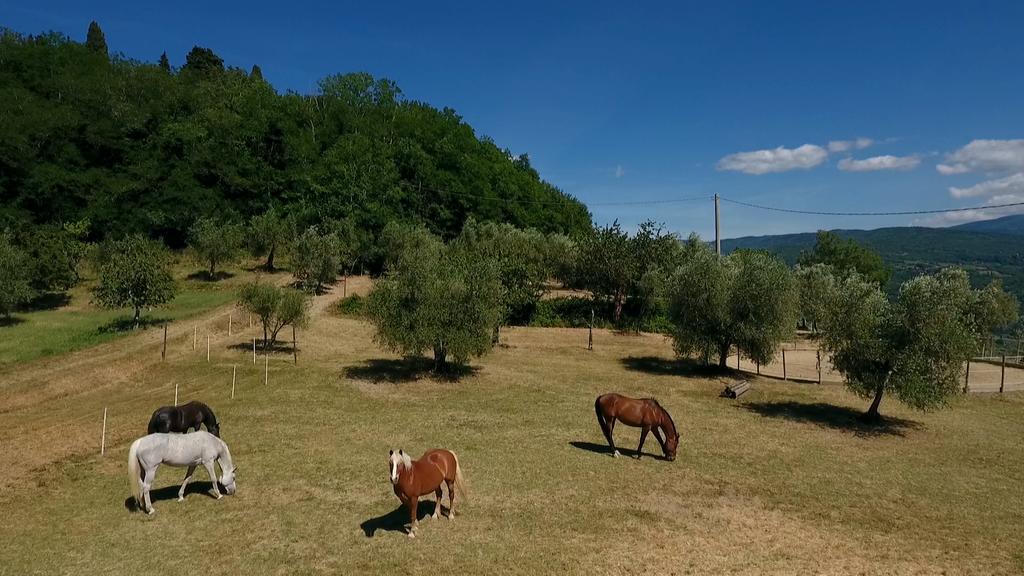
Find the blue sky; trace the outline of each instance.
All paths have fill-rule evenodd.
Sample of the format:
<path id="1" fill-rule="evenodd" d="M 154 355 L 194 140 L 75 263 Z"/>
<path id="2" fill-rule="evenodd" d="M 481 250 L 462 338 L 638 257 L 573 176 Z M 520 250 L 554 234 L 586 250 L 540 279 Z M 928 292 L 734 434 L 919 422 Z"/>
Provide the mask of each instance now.
<path id="1" fill-rule="evenodd" d="M 232 65 L 247 68 L 256 63 L 278 90 L 312 91 L 318 78 L 335 72 L 365 71 L 397 81 L 407 97 L 453 108 L 481 133 L 517 154 L 527 153 L 544 178 L 589 204 L 599 224 L 617 219 L 629 226 L 651 217 L 680 232 L 713 236 L 712 202 L 602 207 L 599 203 L 720 195 L 747 202 L 798 209 L 836 211 L 908 210 L 974 206 L 1024 200 L 1024 2 L 869 2 L 520 2 L 496 4 L 477 2 L 243 2 L 124 3 L 38 0 L 27 2 L 2 1 L 0 24 L 28 34 L 53 29 L 83 40 L 89 20 L 99 20 L 111 49 L 136 59 L 155 61 L 164 50 L 176 66 L 194 44 L 210 47 Z M 829 217 L 782 214 L 723 204 L 723 236 L 914 224 L 943 225 L 986 216 L 980 213 L 925 217 Z"/>

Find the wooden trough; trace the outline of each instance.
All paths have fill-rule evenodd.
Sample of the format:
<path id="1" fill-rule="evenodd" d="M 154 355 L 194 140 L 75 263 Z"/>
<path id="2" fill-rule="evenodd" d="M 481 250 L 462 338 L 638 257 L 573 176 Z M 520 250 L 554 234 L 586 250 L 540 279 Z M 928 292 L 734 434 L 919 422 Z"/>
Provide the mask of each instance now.
<path id="1" fill-rule="evenodd" d="M 727 384 L 725 388 L 720 395 L 720 396 L 732 399 L 735 399 L 747 392 L 750 388 L 750 383 L 746 381 L 738 381 Z"/>

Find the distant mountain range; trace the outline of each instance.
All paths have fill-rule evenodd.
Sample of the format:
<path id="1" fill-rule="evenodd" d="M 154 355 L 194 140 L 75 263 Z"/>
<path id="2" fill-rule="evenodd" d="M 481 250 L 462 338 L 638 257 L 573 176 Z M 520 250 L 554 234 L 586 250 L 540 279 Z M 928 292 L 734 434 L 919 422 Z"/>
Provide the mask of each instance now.
<path id="1" fill-rule="evenodd" d="M 1016 295 L 1024 303 L 1024 215 L 1014 215 L 996 219 L 969 223 L 947 228 L 901 227 L 883 228 L 872 230 L 832 230 L 843 238 L 850 238 L 878 252 L 894 271 L 890 292 L 895 292 L 903 281 L 919 274 L 933 272 L 944 267 L 957 266 L 966 269 L 977 286 L 983 285 L 996 278 L 1001 278 L 1006 289 Z M 728 253 L 738 248 L 761 249 L 777 253 L 790 264 L 795 263 L 801 251 L 812 248 L 815 241 L 815 232 L 767 236 L 754 236 L 722 240 L 723 252 Z"/>

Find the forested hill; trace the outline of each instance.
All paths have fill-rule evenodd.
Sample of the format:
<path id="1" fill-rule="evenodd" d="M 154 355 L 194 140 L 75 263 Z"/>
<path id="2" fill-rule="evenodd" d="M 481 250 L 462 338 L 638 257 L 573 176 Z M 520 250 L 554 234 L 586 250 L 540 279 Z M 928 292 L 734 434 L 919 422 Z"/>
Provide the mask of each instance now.
<path id="1" fill-rule="evenodd" d="M 156 65 L 109 54 L 98 27 L 83 44 L 54 33 L 30 36 L 0 29 L 0 230 L 38 223 L 66 223 L 87 219 L 92 240 L 139 231 L 180 247 L 190 226 L 200 215 L 242 221 L 275 206 L 297 216 L 301 225 L 347 219 L 364 231 L 377 232 L 390 220 L 419 220 L 445 238 L 457 233 L 467 216 L 568 233 L 590 228 L 591 218 L 585 205 L 542 180 L 524 155 L 515 157 L 485 137 L 481 137 L 452 110 L 405 99 L 396 83 L 358 73 L 325 77 L 314 94 L 277 93 L 254 65 L 251 71 L 225 67 L 221 58 L 208 49 L 194 48 L 181 69 L 171 69 L 164 54 Z"/>
<path id="2" fill-rule="evenodd" d="M 1000 277 L 1007 289 L 1024 302 L 1024 236 L 1005 233 L 991 233 L 949 228 L 894 227 L 871 230 L 834 230 L 839 236 L 853 239 L 879 253 L 887 264 L 893 267 L 893 277 L 889 290 L 894 292 L 902 282 L 919 274 L 933 272 L 943 267 L 958 266 L 968 270 L 974 283 L 979 285 Z M 779 254 L 790 263 L 795 263 L 800 251 L 812 248 L 815 241 L 815 233 L 736 238 L 722 241 L 723 252 L 730 252 L 738 248 L 765 249 Z"/>

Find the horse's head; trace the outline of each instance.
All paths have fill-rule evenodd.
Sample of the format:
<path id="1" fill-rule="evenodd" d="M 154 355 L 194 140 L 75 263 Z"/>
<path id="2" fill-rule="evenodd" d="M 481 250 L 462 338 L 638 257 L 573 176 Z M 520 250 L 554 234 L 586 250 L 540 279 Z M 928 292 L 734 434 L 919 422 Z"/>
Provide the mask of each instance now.
<path id="1" fill-rule="evenodd" d="M 399 476 L 403 468 L 409 467 L 411 464 L 411 459 L 401 448 L 397 453 L 393 450 L 389 450 L 389 463 L 388 467 L 389 473 L 389 478 L 392 484 L 398 484 Z"/>
<path id="2" fill-rule="evenodd" d="M 235 475 L 237 468 L 232 467 L 230 470 L 224 471 L 222 469 L 222 474 L 220 480 L 220 484 L 224 486 L 225 490 L 228 495 L 233 495 L 236 490 Z"/>
<path id="3" fill-rule="evenodd" d="M 678 433 L 666 433 L 665 450 L 665 456 L 670 461 L 674 461 L 677 454 L 678 442 L 680 437 Z"/>
<path id="4" fill-rule="evenodd" d="M 220 434 L 219 423 L 213 423 L 211 424 L 207 424 L 207 429 L 209 433 L 219 438 Z"/>

